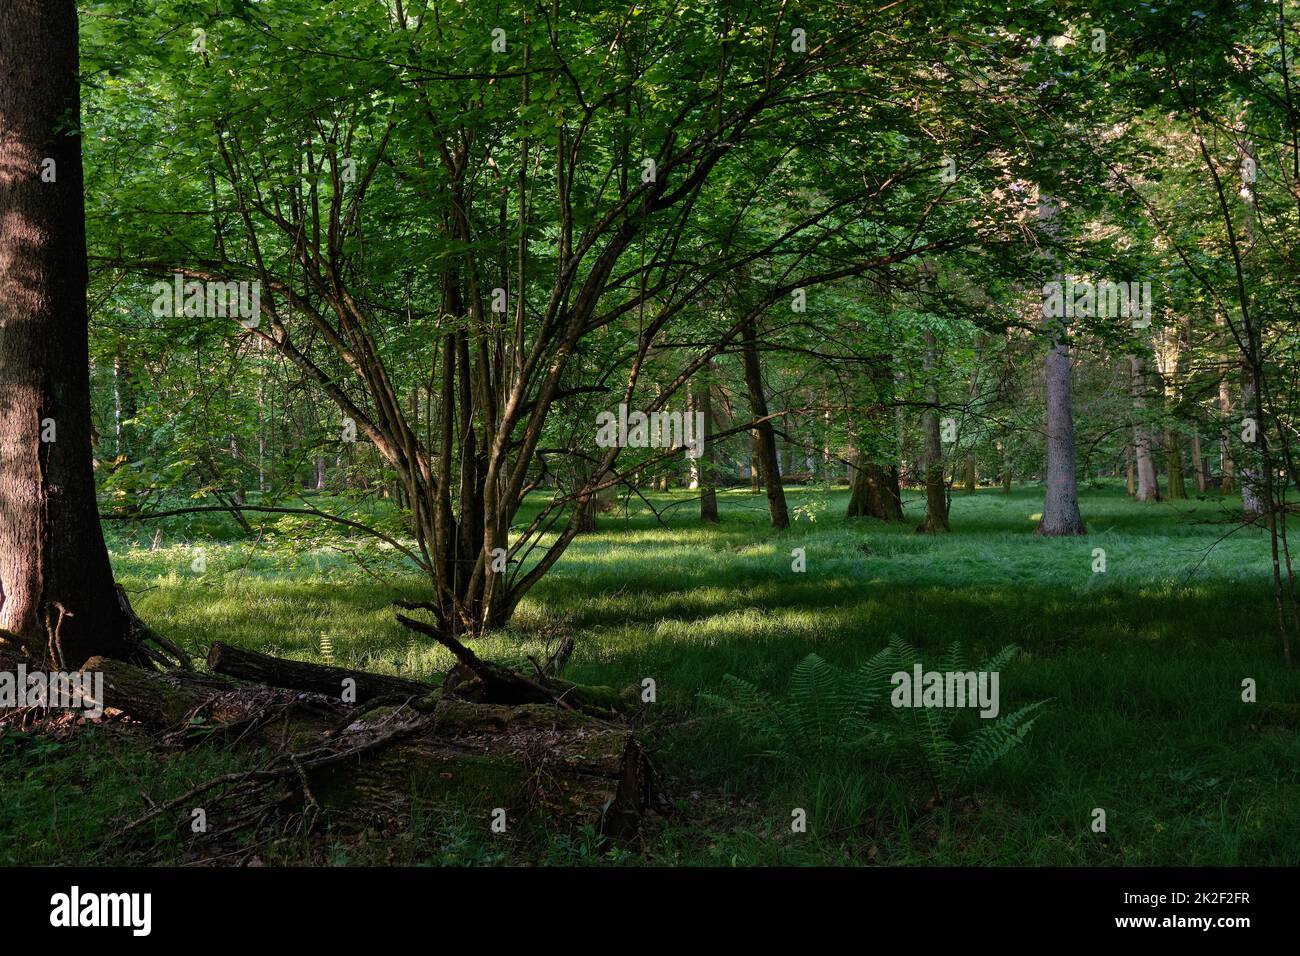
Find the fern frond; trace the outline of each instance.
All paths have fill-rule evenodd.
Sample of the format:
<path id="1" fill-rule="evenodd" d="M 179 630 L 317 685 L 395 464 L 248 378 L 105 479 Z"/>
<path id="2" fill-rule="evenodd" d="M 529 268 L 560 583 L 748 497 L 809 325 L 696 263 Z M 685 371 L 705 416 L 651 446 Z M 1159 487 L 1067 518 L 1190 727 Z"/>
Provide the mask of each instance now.
<path id="1" fill-rule="evenodd" d="M 960 642 L 953 642 L 947 647 L 943 661 L 943 670 L 947 672 L 971 670 L 967 656 Z"/>
<path id="2" fill-rule="evenodd" d="M 852 733 L 865 726 L 877 709 L 879 703 L 889 695 L 891 688 L 890 676 L 898 670 L 896 655 L 891 647 L 886 647 L 877 652 L 842 683 L 840 711 L 847 730 Z"/>
<path id="3" fill-rule="evenodd" d="M 836 692 L 836 676 L 830 665 L 816 653 L 810 653 L 795 666 L 791 681 L 792 715 L 800 745 L 819 750 L 827 740 L 833 737 L 833 731 L 838 721 L 836 712 L 839 696 Z"/>
<path id="4" fill-rule="evenodd" d="M 992 723 L 987 724 L 972 734 L 967 742 L 965 763 L 962 778 L 972 778 L 985 772 L 1023 742 L 1035 723 L 1042 714 L 1042 709 L 1049 701 L 1043 700 L 1028 705 Z"/>
<path id="5" fill-rule="evenodd" d="M 1014 644 L 1009 644 L 991 657 L 982 662 L 979 669 L 986 671 L 999 671 L 1014 660 L 1020 654 L 1020 648 Z"/>

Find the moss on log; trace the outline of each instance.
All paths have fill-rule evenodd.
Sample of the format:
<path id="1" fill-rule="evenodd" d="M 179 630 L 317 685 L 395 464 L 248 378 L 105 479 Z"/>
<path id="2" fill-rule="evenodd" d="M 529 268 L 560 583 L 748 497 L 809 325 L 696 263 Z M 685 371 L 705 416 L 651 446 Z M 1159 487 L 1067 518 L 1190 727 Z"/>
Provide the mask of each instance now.
<path id="1" fill-rule="evenodd" d="M 144 723 L 159 727 L 176 725 L 213 697 L 214 693 L 171 676 L 150 671 L 111 658 L 92 657 L 83 665 L 81 672 L 90 677 L 89 688 L 95 689 L 97 675 L 102 675 L 102 690 L 98 693 L 90 693 L 91 703 L 121 711 Z"/>
<path id="2" fill-rule="evenodd" d="M 494 809 L 505 810 L 507 821 L 544 819 L 548 826 L 576 830 L 590 826 L 607 835 L 626 838 L 637 831 L 646 812 L 661 805 L 656 776 L 641 745 L 628 729 L 591 718 L 579 712 L 544 704 L 498 705 L 448 699 L 437 704 L 432 731 L 365 755 L 356 761 L 330 765 L 312 776 L 310 789 L 323 808 L 337 818 L 368 826 L 404 819 L 413 796 L 428 804 L 475 813 L 487 829 Z M 382 732 L 385 721 L 378 721 L 372 732 Z"/>

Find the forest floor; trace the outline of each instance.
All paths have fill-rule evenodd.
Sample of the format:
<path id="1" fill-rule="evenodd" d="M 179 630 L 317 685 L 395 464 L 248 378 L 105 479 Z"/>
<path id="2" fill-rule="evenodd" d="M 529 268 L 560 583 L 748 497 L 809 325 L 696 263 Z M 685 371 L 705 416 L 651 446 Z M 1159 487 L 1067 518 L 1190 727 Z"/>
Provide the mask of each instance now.
<path id="1" fill-rule="evenodd" d="M 721 494 L 722 524 L 702 527 L 690 492 L 648 495 L 660 518 L 641 505 L 602 516 L 600 533 L 580 539 L 522 605 L 510 629 L 474 645 L 481 655 L 524 665 L 570 634 L 577 644 L 566 678 L 621 687 L 653 678 L 656 698 L 640 716 L 676 811 L 652 822 L 636 846 L 608 843 L 593 832 L 563 835 L 533 824 L 491 834 L 486 808 L 436 809 L 415 780 L 408 831 L 398 835 L 333 834 L 267 849 L 265 863 L 402 864 L 836 864 L 1293 865 L 1300 860 L 1300 673 L 1283 669 L 1271 598 L 1267 536 L 1236 524 L 1237 499 L 1213 497 L 1140 506 L 1112 483 L 1083 489 L 1086 538 L 1044 539 L 1032 534 L 1043 492 L 1032 486 L 953 494 L 950 536 L 916 535 L 922 501 L 908 493 L 906 526 L 843 518 L 844 490 L 789 488 L 794 526 L 779 534 L 767 526 L 764 498 L 737 489 Z M 336 664 L 438 681 L 452 661 L 443 649 L 416 644 L 392 618 L 391 600 L 421 597 L 421 580 L 384 551 L 293 517 L 269 520 L 251 537 L 222 517 L 171 518 L 161 528 L 109 528 L 115 567 L 139 614 L 155 629 L 200 655 L 214 639 L 303 660 L 322 661 L 322 638 Z M 1024 653 L 1001 670 L 1002 713 L 1036 700 L 1050 701 L 1025 742 L 986 774 L 939 799 L 916 764 L 866 751 L 796 752 L 764 744 L 706 701 L 734 674 L 781 698 L 799 661 L 812 651 L 839 668 L 857 666 L 885 645 L 892 634 L 904 638 L 935 668 L 945 646 L 958 641 L 978 660 L 1014 642 Z M 204 748 L 162 753 L 107 725 L 68 739 L 8 733 L 0 738 L 0 864 L 123 862 L 107 836 L 148 808 L 248 759 L 236 751 Z M 158 825 L 153 861 L 185 861 L 184 826 Z M 790 832 L 793 809 L 807 811 L 807 833 Z M 1258 703 L 1241 700 L 1245 678 L 1257 682 Z M 1092 832 L 1095 808 L 1106 810 L 1106 834 Z M 806 571 L 791 570 L 795 548 L 804 548 Z M 1105 550 L 1105 573 L 1094 572 L 1097 547 Z M 347 502 L 321 498 L 318 505 L 340 511 Z"/>

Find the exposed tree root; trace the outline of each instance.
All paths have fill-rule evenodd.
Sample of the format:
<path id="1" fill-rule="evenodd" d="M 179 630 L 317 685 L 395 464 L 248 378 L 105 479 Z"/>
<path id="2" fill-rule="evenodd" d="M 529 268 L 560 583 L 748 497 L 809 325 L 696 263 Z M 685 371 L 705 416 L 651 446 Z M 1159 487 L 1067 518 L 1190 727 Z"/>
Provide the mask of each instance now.
<path id="1" fill-rule="evenodd" d="M 182 648 L 158 634 L 142 621 L 134 611 L 125 590 L 121 584 L 115 584 L 119 604 L 129 623 L 129 640 L 153 663 L 163 668 L 178 668 L 191 671 L 193 667 L 191 656 Z"/>

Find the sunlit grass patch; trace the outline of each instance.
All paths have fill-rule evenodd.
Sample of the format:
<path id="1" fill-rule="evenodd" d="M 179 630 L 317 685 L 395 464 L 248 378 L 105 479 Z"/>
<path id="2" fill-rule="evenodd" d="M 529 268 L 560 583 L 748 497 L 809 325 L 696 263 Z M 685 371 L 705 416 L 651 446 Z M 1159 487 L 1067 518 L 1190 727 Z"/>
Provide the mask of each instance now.
<path id="1" fill-rule="evenodd" d="M 647 710 L 664 770 L 677 794 L 701 790 L 711 796 L 665 826 L 648 852 L 655 862 L 1055 863 L 1060 864 L 1278 863 L 1300 858 L 1300 736 L 1284 717 L 1300 698 L 1300 678 L 1280 667 L 1270 594 L 1267 542 L 1257 530 L 1232 533 L 1231 507 L 1216 499 L 1142 506 L 1111 485 L 1083 491 L 1087 537 L 1055 539 L 1037 537 L 1028 516 L 1041 508 L 1041 490 L 1029 487 L 953 496 L 952 535 L 917 535 L 922 503 L 910 492 L 904 524 L 843 520 L 846 492 L 791 488 L 791 504 L 807 504 L 803 519 L 781 533 L 769 528 L 762 497 L 731 490 L 721 496 L 722 524 L 702 527 L 689 492 L 646 495 L 662 517 L 637 502 L 602 518 L 599 533 L 579 537 L 561 561 L 521 603 L 509 627 L 472 643 L 480 654 L 528 668 L 573 635 L 577 646 L 566 677 L 623 688 L 653 677 L 658 701 Z M 954 641 L 981 655 L 1015 642 L 1023 651 L 1003 677 L 1007 703 L 1052 699 L 1024 747 L 960 805 L 934 807 L 898 767 L 828 765 L 799 781 L 754 756 L 749 743 L 699 706 L 699 696 L 733 673 L 773 692 L 786 687 L 793 667 L 812 650 L 838 667 L 854 667 L 883 646 L 896 633 L 931 660 Z M 298 659 L 320 661 L 325 637 L 337 664 L 437 681 L 452 662 L 451 654 L 396 624 L 391 601 L 425 596 L 427 584 L 406 561 L 360 542 L 165 536 L 156 550 L 138 533 L 133 548 L 114 538 L 114 564 L 144 619 L 198 654 L 216 639 Z M 1088 829 L 1088 812 L 1108 807 L 1112 840 L 1103 844 Z M 791 806 L 808 809 L 811 831 L 798 841 L 788 834 Z M 1244 676 L 1258 681 L 1261 701 L 1254 709 L 1239 697 Z M 190 569 L 198 545 L 206 550 L 206 573 Z M 791 569 L 794 548 L 804 549 L 806 571 Z M 1094 572 L 1096 548 L 1105 550 L 1105 572 Z"/>

